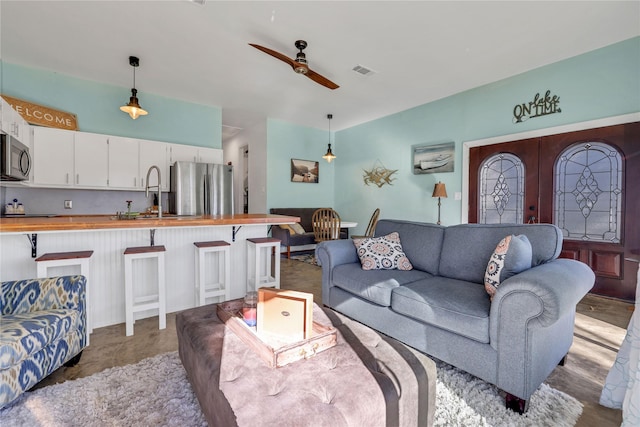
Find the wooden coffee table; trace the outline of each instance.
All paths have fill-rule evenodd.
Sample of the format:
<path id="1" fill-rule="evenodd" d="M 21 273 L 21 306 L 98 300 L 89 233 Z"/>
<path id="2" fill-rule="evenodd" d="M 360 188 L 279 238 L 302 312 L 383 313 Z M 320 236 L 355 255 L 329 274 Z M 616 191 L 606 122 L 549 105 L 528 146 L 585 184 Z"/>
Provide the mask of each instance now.
<path id="1" fill-rule="evenodd" d="M 181 359 L 205 417 L 211 426 L 363 426 L 426 426 L 432 424 L 435 407 L 436 368 L 434 362 L 425 355 L 331 310 L 314 305 L 314 320 L 334 326 L 338 331 L 338 345 L 307 359 L 276 369 L 270 368 L 216 317 L 216 304 L 185 310 L 177 315 L 176 324 Z"/>

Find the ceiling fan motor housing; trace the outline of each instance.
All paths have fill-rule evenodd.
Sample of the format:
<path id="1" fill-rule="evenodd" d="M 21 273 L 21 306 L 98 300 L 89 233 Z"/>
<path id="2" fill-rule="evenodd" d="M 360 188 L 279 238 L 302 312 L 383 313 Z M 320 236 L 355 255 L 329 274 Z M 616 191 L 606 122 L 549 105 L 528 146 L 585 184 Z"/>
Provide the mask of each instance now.
<path id="1" fill-rule="evenodd" d="M 294 68 L 294 72 L 301 74 L 307 74 L 308 70 L 308 65 L 305 53 L 303 53 L 303 49 L 307 48 L 307 42 L 303 40 L 297 40 L 295 43 L 296 48 L 301 50 L 297 53 L 295 63 L 296 61 L 296 65 Z"/>

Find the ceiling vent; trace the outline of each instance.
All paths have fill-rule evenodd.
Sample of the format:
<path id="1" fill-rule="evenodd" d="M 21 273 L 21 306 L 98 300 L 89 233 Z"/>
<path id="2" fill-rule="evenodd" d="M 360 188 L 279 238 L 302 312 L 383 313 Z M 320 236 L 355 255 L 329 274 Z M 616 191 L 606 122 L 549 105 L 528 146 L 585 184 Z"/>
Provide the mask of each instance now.
<path id="1" fill-rule="evenodd" d="M 377 72 L 367 67 L 360 65 L 356 65 L 352 70 L 362 75 L 367 76 L 371 75 L 376 73 Z"/>

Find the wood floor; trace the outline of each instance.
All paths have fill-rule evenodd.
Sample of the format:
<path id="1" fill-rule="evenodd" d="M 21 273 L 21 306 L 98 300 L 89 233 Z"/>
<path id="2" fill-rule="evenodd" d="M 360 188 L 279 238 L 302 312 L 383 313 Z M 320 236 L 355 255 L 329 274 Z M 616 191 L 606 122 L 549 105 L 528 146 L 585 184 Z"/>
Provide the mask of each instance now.
<path id="1" fill-rule="evenodd" d="M 603 407 L 598 404 L 600 394 L 607 372 L 614 362 L 617 351 L 624 337 L 634 306 L 619 301 L 587 295 L 578 305 L 574 342 L 565 365 L 556 367 L 546 382 L 551 386 L 580 400 L 585 407 L 577 425 L 583 427 L 607 427 L 619 426 L 622 420 L 621 411 Z M 107 368 L 134 363 L 145 358 L 177 349 L 177 338 L 175 330 L 175 313 L 167 315 L 167 326 L 165 330 L 158 331 L 158 318 L 154 317 L 136 321 L 134 336 L 126 337 L 124 324 L 95 329 L 91 337 L 91 345 L 84 351 L 81 362 L 76 367 L 59 369 L 40 383 L 39 387 L 91 375 Z M 283 259 L 281 266 L 281 282 L 283 288 L 294 289 L 313 293 L 316 302 L 321 303 L 321 268 L 297 261 Z"/>

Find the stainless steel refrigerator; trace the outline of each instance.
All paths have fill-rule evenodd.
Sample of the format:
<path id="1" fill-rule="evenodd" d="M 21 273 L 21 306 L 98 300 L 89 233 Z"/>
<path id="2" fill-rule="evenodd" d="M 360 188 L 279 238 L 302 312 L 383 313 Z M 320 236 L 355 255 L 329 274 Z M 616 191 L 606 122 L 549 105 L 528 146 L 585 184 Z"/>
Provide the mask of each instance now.
<path id="1" fill-rule="evenodd" d="M 170 168 L 170 182 L 169 205 L 170 212 L 179 215 L 218 215 L 234 213 L 233 166 L 229 165 L 186 162 L 176 162 Z"/>

